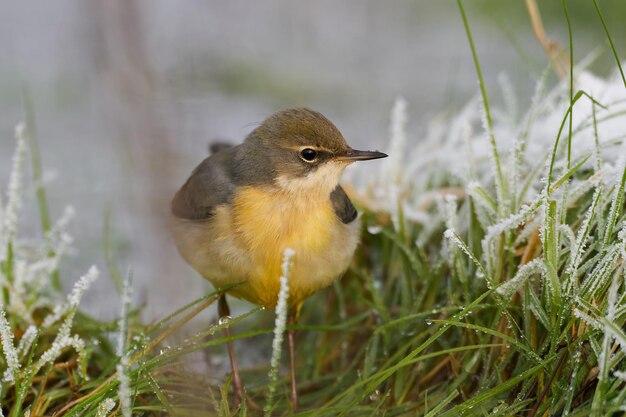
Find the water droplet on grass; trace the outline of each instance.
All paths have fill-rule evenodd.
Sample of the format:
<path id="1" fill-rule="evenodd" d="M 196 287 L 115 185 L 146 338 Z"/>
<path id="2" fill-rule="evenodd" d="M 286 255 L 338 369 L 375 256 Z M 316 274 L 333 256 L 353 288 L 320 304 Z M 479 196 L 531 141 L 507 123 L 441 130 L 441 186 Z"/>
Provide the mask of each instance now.
<path id="1" fill-rule="evenodd" d="M 224 325 L 228 323 L 232 318 L 231 316 L 224 316 L 219 318 L 218 323 L 220 325 Z"/>
<path id="2" fill-rule="evenodd" d="M 367 229 L 370 234 L 374 235 L 378 234 L 382 231 L 382 227 L 378 226 L 368 226 Z"/>

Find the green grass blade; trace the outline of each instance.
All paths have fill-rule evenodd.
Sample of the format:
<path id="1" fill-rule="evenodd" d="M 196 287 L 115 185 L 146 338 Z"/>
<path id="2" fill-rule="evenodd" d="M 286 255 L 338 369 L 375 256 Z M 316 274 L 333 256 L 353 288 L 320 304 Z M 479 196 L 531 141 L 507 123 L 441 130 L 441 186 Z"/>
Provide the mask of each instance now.
<path id="1" fill-rule="evenodd" d="M 599 18 L 605 31 L 608 40 L 621 76 L 625 89 L 626 87 L 626 78 L 623 71 L 620 60 L 617 53 L 613 40 L 610 34 L 607 26 L 598 4 L 597 0 L 593 0 L 593 2 Z"/>
<path id="2" fill-rule="evenodd" d="M 555 356 L 551 356 L 539 364 L 493 388 L 485 391 L 469 399 L 463 403 L 458 405 L 440 416 L 443 417 L 452 417 L 460 415 L 463 413 L 470 412 L 473 408 L 482 403 L 495 397 L 500 394 L 505 392 L 521 382 L 527 379 L 539 371 L 555 358 Z"/>
<path id="3" fill-rule="evenodd" d="M 467 37 L 472 55 L 480 87 L 481 95 L 483 102 L 488 133 L 490 138 L 491 150 L 495 166 L 495 171 L 496 191 L 498 203 L 498 212 L 501 216 L 505 206 L 505 191 L 504 187 L 505 182 L 503 176 L 497 145 L 493 129 L 493 123 L 488 98 L 480 64 L 467 18 L 461 0 L 457 0 L 458 9 L 461 15 Z"/>
<path id="4" fill-rule="evenodd" d="M 389 378 L 400 369 L 408 364 L 424 350 L 431 345 L 451 327 L 443 325 L 431 336 L 397 363 L 385 369 L 381 370 L 367 378 L 356 383 L 324 405 L 320 410 L 332 405 L 347 397 L 348 395 L 355 394 L 357 390 L 364 389 L 365 392 L 370 392 Z M 491 290 L 485 292 L 462 310 L 462 311 L 454 315 L 453 318 L 458 319 L 459 317 L 464 316 L 476 306 L 480 304 L 487 297 L 492 294 Z M 352 400 L 350 404 L 355 404 L 359 398 L 365 395 L 364 393 Z M 312 415 L 320 415 L 318 412 Z"/>
<path id="5" fill-rule="evenodd" d="M 574 81 L 573 72 L 573 66 L 574 56 L 573 43 L 572 28 L 569 13 L 567 6 L 567 0 L 563 0 L 563 8 L 567 23 L 570 56 L 569 63 L 569 84 L 570 104 L 574 105 L 573 104 L 573 79 Z M 568 137 L 567 148 L 567 169 L 569 169 L 571 164 L 571 152 L 572 136 L 573 114 L 573 107 L 569 115 Z"/>
<path id="6" fill-rule="evenodd" d="M 617 221 L 621 216 L 624 206 L 624 196 L 626 181 L 626 167 L 624 167 L 621 179 L 617 190 L 610 207 L 608 222 L 604 236 L 603 243 L 603 248 L 606 250 L 610 244 L 613 233 L 613 230 Z"/>
<path id="7" fill-rule="evenodd" d="M 26 119 L 27 136 L 29 144 L 33 173 L 33 177 L 41 227 L 44 234 L 48 233 L 51 228 L 51 223 L 46 192 L 43 181 L 42 164 L 41 160 L 35 113 L 31 97 L 29 91 L 23 87 L 22 94 Z M 58 270 L 52 271 L 52 280 L 53 286 L 57 291 L 61 291 L 62 287 L 60 275 Z M 52 249 L 48 255 L 54 256 Z"/>
<path id="8" fill-rule="evenodd" d="M 587 161 L 592 155 L 588 155 L 578 162 L 575 166 L 570 169 L 560 178 L 556 181 L 549 191 L 550 194 L 554 193 L 558 188 L 572 177 Z"/>
<path id="9" fill-rule="evenodd" d="M 459 392 L 457 391 L 453 391 L 453 392 L 446 397 L 446 398 L 441 401 L 431 410 L 424 416 L 426 417 L 434 417 L 438 415 L 447 405 L 459 396 Z"/>

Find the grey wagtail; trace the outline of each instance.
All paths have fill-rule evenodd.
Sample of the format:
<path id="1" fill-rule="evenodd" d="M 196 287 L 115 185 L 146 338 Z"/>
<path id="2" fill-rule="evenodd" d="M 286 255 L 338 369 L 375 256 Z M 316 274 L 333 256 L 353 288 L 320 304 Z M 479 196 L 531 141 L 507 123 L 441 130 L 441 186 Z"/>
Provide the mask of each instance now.
<path id="1" fill-rule="evenodd" d="M 387 157 L 382 152 L 353 150 L 334 124 L 321 114 L 305 107 L 277 112 L 265 120 L 240 145 L 221 149 L 201 162 L 172 200 L 172 212 L 175 218 L 174 235 L 179 252 L 186 261 L 217 288 L 241 283 L 227 293 L 273 310 L 277 302 L 283 254 L 287 247 L 294 250 L 289 275 L 289 323 L 295 323 L 303 301 L 341 276 L 348 267 L 359 240 L 360 228 L 355 208 L 338 182 L 345 168 L 353 162 Z M 243 387 L 231 343 L 228 348 L 233 373 L 233 384 L 237 403 L 243 398 Z M 291 393 L 293 406 L 298 407 L 294 360 L 294 330 L 288 330 L 288 336 L 291 359 Z M 217 305 L 221 317 L 229 315 L 229 308 L 224 294 Z"/>

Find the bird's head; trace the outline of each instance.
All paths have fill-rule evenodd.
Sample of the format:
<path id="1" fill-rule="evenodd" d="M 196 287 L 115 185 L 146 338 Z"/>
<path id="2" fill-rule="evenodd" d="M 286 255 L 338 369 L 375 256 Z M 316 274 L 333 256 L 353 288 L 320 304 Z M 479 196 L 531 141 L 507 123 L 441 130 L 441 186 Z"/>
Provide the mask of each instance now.
<path id="1" fill-rule="evenodd" d="M 278 112 L 268 118 L 247 137 L 245 145 L 247 154 L 260 164 L 269 166 L 273 183 L 286 191 L 301 192 L 317 191 L 328 194 L 336 187 L 341 175 L 346 167 L 353 162 L 374 159 L 383 158 L 388 155 L 380 152 L 355 150 L 350 147 L 334 124 L 321 114 L 305 107 Z"/>

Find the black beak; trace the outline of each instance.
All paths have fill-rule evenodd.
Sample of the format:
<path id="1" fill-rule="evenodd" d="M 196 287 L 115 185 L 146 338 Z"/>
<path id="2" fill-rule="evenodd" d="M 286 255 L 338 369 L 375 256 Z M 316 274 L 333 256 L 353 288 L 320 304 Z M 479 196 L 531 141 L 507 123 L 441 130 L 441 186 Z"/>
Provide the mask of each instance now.
<path id="1" fill-rule="evenodd" d="M 341 155 L 337 155 L 335 158 L 336 160 L 352 162 L 355 161 L 362 161 L 376 159 L 384 158 L 388 156 L 387 154 L 381 152 L 375 151 L 368 151 L 349 149 L 347 153 Z"/>

